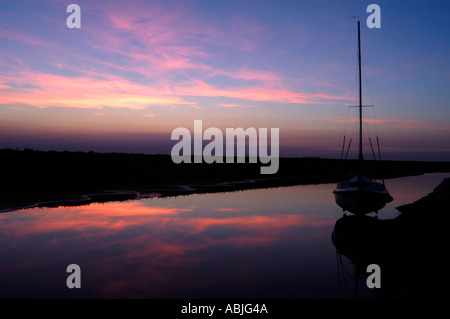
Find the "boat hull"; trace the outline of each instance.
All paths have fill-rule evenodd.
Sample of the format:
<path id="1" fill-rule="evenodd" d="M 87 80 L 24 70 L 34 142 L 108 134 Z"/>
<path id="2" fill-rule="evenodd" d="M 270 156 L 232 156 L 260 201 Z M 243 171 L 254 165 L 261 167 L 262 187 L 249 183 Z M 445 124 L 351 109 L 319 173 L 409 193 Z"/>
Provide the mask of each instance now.
<path id="1" fill-rule="evenodd" d="M 387 192 L 382 191 L 376 192 L 370 191 L 366 191 L 361 189 L 347 190 L 335 190 L 334 193 L 336 204 L 341 207 L 345 211 L 350 212 L 354 214 L 364 215 L 372 212 L 376 212 L 381 209 L 389 202 L 393 199 Z"/>

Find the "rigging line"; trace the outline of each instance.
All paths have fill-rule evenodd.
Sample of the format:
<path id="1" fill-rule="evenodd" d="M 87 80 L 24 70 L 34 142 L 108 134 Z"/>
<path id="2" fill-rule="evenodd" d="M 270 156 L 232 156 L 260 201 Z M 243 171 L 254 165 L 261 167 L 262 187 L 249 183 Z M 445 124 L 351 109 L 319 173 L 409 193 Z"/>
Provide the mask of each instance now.
<path id="1" fill-rule="evenodd" d="M 345 123 L 345 128 L 343 142 L 341 154 L 341 159 L 343 159 L 343 157 L 345 146 L 345 141 L 347 133 L 348 126 L 349 112 L 349 108 L 347 108 L 347 113 Z"/>
<path id="2" fill-rule="evenodd" d="M 350 94 L 348 102 L 348 105 L 352 105 L 352 101 L 354 98 L 356 103 L 356 87 L 358 72 L 358 66 L 359 65 L 355 64 L 355 71 L 354 76 L 351 93 Z M 345 135 L 347 134 L 347 133 L 349 118 L 350 107 L 348 107 L 347 110 L 346 118 Z M 354 94 L 355 92 L 355 96 Z"/>
<path id="3" fill-rule="evenodd" d="M 341 155 L 341 159 L 343 158 L 343 154 L 345 149 L 345 141 L 347 134 L 349 130 L 348 126 L 349 126 L 350 111 L 352 103 L 351 103 L 354 98 L 356 104 L 356 94 L 354 95 L 355 91 L 356 93 L 355 86 L 356 88 L 357 72 L 358 70 L 356 66 L 355 70 L 355 74 L 351 93 L 349 97 L 347 110 L 345 124 L 346 122 L 345 129 L 344 140 L 343 147 Z M 346 160 L 350 149 L 351 143 L 357 129 L 357 120 L 353 121 L 352 121 L 354 125 L 352 131 L 350 135 L 350 140 L 345 157 L 344 157 Z"/>
<path id="4" fill-rule="evenodd" d="M 347 135 L 349 122 L 349 116 L 350 108 L 355 108 L 355 121 L 353 121 L 354 126 L 353 127 L 352 133 L 350 135 L 350 142 L 348 146 L 347 151 L 345 158 L 346 159 L 348 155 L 353 137 L 355 137 L 357 129 L 358 129 L 358 122 L 359 118 L 358 114 L 357 109 L 356 107 L 353 107 L 353 105 L 357 105 L 358 100 L 357 102 L 358 96 L 357 98 L 356 90 L 358 75 L 359 66 L 358 59 L 358 54 L 356 54 L 357 60 L 356 58 L 357 63 L 355 63 L 354 76 L 353 80 L 352 89 L 349 97 L 347 111 L 346 119 L 345 132 L 344 137 Z M 358 145 L 355 146 L 358 147 Z"/>
<path id="5" fill-rule="evenodd" d="M 369 140 L 372 152 L 372 154 L 375 161 L 376 159 L 376 158 L 372 143 L 370 136 L 368 138 Z"/>
<path id="6" fill-rule="evenodd" d="M 344 135 L 348 134 L 347 133 L 348 126 L 349 114 L 349 108 L 347 108 L 346 118 L 345 123 L 346 124 L 345 127 Z M 350 98 L 351 100 L 351 97 Z"/>
<path id="7" fill-rule="evenodd" d="M 335 250 L 337 251 L 340 265 L 340 272 L 342 272 L 342 276 L 345 288 L 345 292 L 348 292 L 348 288 L 347 283 L 345 276 L 345 269 L 343 264 L 342 257 L 338 252 L 337 249 Z"/>
<path id="8" fill-rule="evenodd" d="M 343 138 L 343 143 L 341 153 L 340 159 L 342 160 L 343 159 L 343 155 L 345 147 L 345 134 Z"/>
<path id="9" fill-rule="evenodd" d="M 350 149 L 350 148 L 352 141 L 352 139 L 350 139 L 350 140 L 346 154 L 345 158 L 346 160 Z"/>
<path id="10" fill-rule="evenodd" d="M 344 132 L 343 143 L 341 152 L 341 156 L 340 159 L 343 159 L 343 156 L 345 148 L 346 137 L 348 128 L 349 114 L 349 108 L 347 108 L 346 118 L 345 123 L 345 128 Z"/>
<path id="11" fill-rule="evenodd" d="M 340 292 L 342 290 L 341 277 L 341 273 L 339 261 L 338 252 L 337 247 L 335 250 L 336 255 L 336 259 L 338 271 L 339 284 L 339 288 Z"/>
<path id="12" fill-rule="evenodd" d="M 370 127 L 369 126 L 367 122 L 367 120 L 363 120 L 363 124 L 366 132 L 366 135 L 369 137 L 373 135 L 373 134 Z M 368 118 L 364 116 L 364 115 L 363 113 L 363 118 L 366 119 Z"/>
<path id="13" fill-rule="evenodd" d="M 357 108 L 353 108 L 355 109 L 355 115 L 354 128 L 353 135 L 351 136 L 355 136 L 357 137 L 359 133 L 356 132 L 359 132 L 359 117 L 358 110 Z M 359 142 L 356 143 L 355 144 L 356 150 L 358 151 L 359 146 Z M 359 141 L 359 139 L 357 140 Z"/>
<path id="14" fill-rule="evenodd" d="M 366 117 L 364 112 L 363 114 L 363 119 L 364 117 L 363 123 L 366 134 L 369 138 L 372 134 L 372 132 L 368 125 L 367 116 Z M 365 68 L 363 67 L 362 66 L 362 71 L 364 78 L 369 97 L 370 102 L 371 104 L 369 105 L 373 106 L 373 101 L 370 90 L 369 89 L 367 79 L 365 72 Z"/>
<path id="15" fill-rule="evenodd" d="M 350 149 L 352 140 L 355 136 L 357 128 L 357 123 L 355 119 L 353 122 L 352 120 L 353 124 L 353 128 L 351 134 L 350 133 L 349 143 L 347 147 L 347 152 L 345 157 L 344 157 L 346 160 Z"/>
<path id="16" fill-rule="evenodd" d="M 365 68 L 363 65 L 362 69 L 365 81 L 366 86 L 368 93 L 371 104 L 373 104 L 373 101 L 370 89 L 368 85 L 367 77 L 365 73 Z"/>
<path id="17" fill-rule="evenodd" d="M 378 136 L 376 137 L 378 149 L 379 159 L 381 162 L 381 155 L 379 141 Z M 382 180 L 383 185 L 385 185 L 385 182 L 383 177 Z"/>
<path id="18" fill-rule="evenodd" d="M 354 76 L 351 95 L 348 109 L 347 114 L 347 118 L 350 111 L 351 106 L 353 105 L 357 105 L 358 103 L 357 85 L 359 76 L 358 77 L 359 71 L 359 59 L 358 48 L 357 46 L 355 47 L 356 53 L 356 57 L 354 65 Z M 358 130 L 358 124 L 359 118 L 358 114 L 357 109 L 358 108 L 354 107 L 355 120 L 353 122 L 353 129 L 350 137 L 350 141 L 348 146 L 347 151 L 345 158 L 346 159 L 347 159 L 351 144 L 353 137 L 355 137 Z M 358 147 L 357 143 L 356 142 L 356 147 Z M 354 103 L 351 103 L 353 99 Z"/>
<path id="19" fill-rule="evenodd" d="M 378 149 L 379 159 L 381 162 L 381 157 L 380 146 L 378 136 L 376 137 L 377 145 Z"/>
<path id="20" fill-rule="evenodd" d="M 373 113 L 375 129 L 376 136 L 378 136 L 378 132 L 377 121 L 375 111 L 375 105 L 373 101 L 372 95 L 368 84 L 367 77 L 366 75 L 364 65 L 363 68 L 363 73 L 367 90 L 369 96 L 370 102 L 370 104 L 374 105 L 373 110 L 372 109 Z"/>
<path id="21" fill-rule="evenodd" d="M 342 256 L 340 255 L 341 260 L 342 264 L 342 268 L 344 272 L 347 276 L 347 277 L 352 279 L 356 278 L 356 275 L 352 275 L 346 267 L 345 267 L 343 259 L 342 261 Z"/>

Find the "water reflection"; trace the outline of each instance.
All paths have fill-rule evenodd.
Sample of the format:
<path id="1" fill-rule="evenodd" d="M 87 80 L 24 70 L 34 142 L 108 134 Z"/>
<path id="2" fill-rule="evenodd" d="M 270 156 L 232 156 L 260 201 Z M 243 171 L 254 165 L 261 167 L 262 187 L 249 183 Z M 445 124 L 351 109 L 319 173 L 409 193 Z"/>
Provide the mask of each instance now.
<path id="1" fill-rule="evenodd" d="M 341 276 L 344 286 L 346 290 L 353 293 L 355 298 L 363 298 L 372 297 L 373 293 L 377 293 L 377 290 L 369 291 L 366 284 L 367 274 L 367 266 L 371 264 L 376 264 L 382 267 L 384 276 L 384 267 L 381 266 L 383 256 L 388 256 L 390 248 L 387 251 L 385 243 L 392 242 L 393 238 L 380 223 L 385 223 L 374 216 L 366 216 L 348 215 L 344 214 L 336 223 L 332 235 L 332 241 L 336 248 L 337 252 L 339 276 Z M 347 260 L 343 260 L 342 256 L 345 256 Z M 383 285 L 385 280 L 383 276 Z"/>
<path id="2" fill-rule="evenodd" d="M 347 294 L 339 288 L 339 278 L 336 266 L 336 249 L 330 237 L 342 213 L 337 210 L 332 194 L 334 183 L 253 190 L 228 193 L 193 195 L 168 198 L 156 198 L 125 202 L 116 202 L 76 207 L 67 207 L 24 210 L 0 214 L 0 298 L 71 298 L 75 297 L 92 298 L 353 298 L 353 293 Z M 400 255 L 394 242 L 402 242 L 406 250 L 417 246 L 416 254 L 419 259 L 428 256 L 426 244 L 418 238 L 412 241 L 395 230 L 395 222 L 382 220 L 383 210 L 373 229 L 382 240 L 373 240 L 374 249 L 367 249 L 367 242 L 362 251 L 355 250 L 350 246 L 363 240 L 353 240 L 338 246 L 343 258 L 357 264 L 364 253 L 364 262 L 377 263 L 382 267 L 383 293 L 389 292 L 388 278 L 399 276 L 403 279 L 404 264 L 398 258 L 405 258 L 404 262 L 416 262 Z M 81 266 L 81 289 L 68 289 L 66 267 L 73 262 Z M 395 191 L 397 180 L 391 180 L 390 189 Z M 339 228 L 348 228 L 347 219 Z M 408 187 L 419 187 L 416 181 Z M 411 272 L 420 266 L 413 265 Z"/>
<path id="3" fill-rule="evenodd" d="M 307 297 L 307 292 L 318 296 L 328 291 L 323 287 L 329 284 L 321 279 L 320 272 L 325 272 L 325 281 L 330 275 L 322 265 L 328 265 L 330 245 L 324 241 L 333 224 L 332 216 L 319 208 L 329 206 L 316 194 L 324 192 L 324 184 L 313 187 L 295 187 L 222 194 L 195 195 L 165 199 L 149 199 L 137 201 L 94 204 L 88 206 L 26 210 L 0 215 L 0 230 L 2 238 L 0 269 L 1 297 L 78 297 L 163 298 L 228 297 Z M 80 265 L 82 272 L 82 289 L 70 290 L 65 286 L 66 266 L 72 263 Z M 274 198 L 285 205 L 275 205 Z M 298 287 L 311 287 L 309 291 Z M 312 277 L 303 276 L 308 271 Z"/>
<path id="4" fill-rule="evenodd" d="M 448 231 L 450 220 L 448 215 L 450 187 L 450 178 L 443 182 L 430 194 L 416 203 L 400 209 L 404 214 L 392 219 L 379 220 L 376 216 L 366 216 L 344 215 L 336 222 L 332 235 L 332 240 L 338 254 L 339 270 L 343 280 L 349 279 L 350 284 L 356 298 L 365 297 L 398 298 L 434 298 L 442 299 L 450 296 L 450 276 L 448 272 L 450 264 L 450 238 Z M 369 264 L 376 264 L 380 266 L 382 275 L 382 284 L 380 289 L 368 290 L 365 282 L 368 274 L 366 270 Z M 345 256 L 346 260 L 341 257 Z"/>

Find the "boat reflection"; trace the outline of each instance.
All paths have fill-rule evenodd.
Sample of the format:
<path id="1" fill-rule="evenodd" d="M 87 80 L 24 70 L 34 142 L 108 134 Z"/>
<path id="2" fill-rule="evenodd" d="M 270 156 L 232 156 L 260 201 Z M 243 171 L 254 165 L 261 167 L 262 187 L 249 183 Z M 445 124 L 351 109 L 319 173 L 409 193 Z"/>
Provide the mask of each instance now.
<path id="1" fill-rule="evenodd" d="M 363 215 L 348 215 L 344 214 L 336 223 L 332 235 L 332 241 L 336 249 L 340 283 L 343 282 L 347 291 L 353 288 L 354 298 L 368 297 L 366 284 L 367 274 L 366 270 L 368 265 L 373 264 L 381 265 L 383 254 L 383 245 L 379 245 L 386 235 L 383 231 L 381 225 L 382 221 L 376 217 Z M 353 281 L 353 285 L 349 288 L 346 281 Z M 350 263 L 350 265 L 346 265 L 343 255 Z"/>
<path id="2" fill-rule="evenodd" d="M 433 192 L 414 203 L 397 208 L 403 213 L 394 219 L 380 220 L 377 216 L 345 215 L 336 221 L 332 234 L 332 241 L 336 249 L 338 259 L 339 273 L 355 281 L 355 298 L 367 297 L 367 294 L 361 294 L 361 288 L 367 288 L 365 278 L 371 274 L 366 271 L 368 265 L 377 264 L 381 270 L 381 288 L 370 289 L 369 297 L 386 298 L 448 298 L 450 294 L 450 237 L 448 231 L 450 220 L 448 213 L 450 194 L 450 179 L 446 179 Z M 353 271 L 345 269 L 345 261 L 342 257 L 347 258 Z"/>

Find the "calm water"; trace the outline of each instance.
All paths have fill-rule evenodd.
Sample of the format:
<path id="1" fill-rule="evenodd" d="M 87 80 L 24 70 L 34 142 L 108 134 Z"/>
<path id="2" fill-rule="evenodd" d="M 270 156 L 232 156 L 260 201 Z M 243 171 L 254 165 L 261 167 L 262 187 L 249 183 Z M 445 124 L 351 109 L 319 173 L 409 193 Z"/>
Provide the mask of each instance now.
<path id="1" fill-rule="evenodd" d="M 353 298 L 353 293 L 345 284 L 345 278 L 339 275 L 336 250 L 331 240 L 334 224 L 344 214 L 335 203 L 332 192 L 335 184 L 322 184 L 213 194 L 158 198 L 66 208 L 29 209 L 0 214 L 0 298 L 64 298 L 68 297 L 99 298 Z M 429 174 L 422 176 L 399 178 L 385 181 L 395 200 L 379 212 L 379 218 L 389 219 L 398 216 L 396 206 L 412 202 L 427 194 L 449 174 Z M 69 289 L 66 285 L 67 274 L 66 269 L 69 264 L 78 264 L 81 269 L 81 289 Z M 370 292 L 361 291 L 362 295 L 370 296 Z"/>

